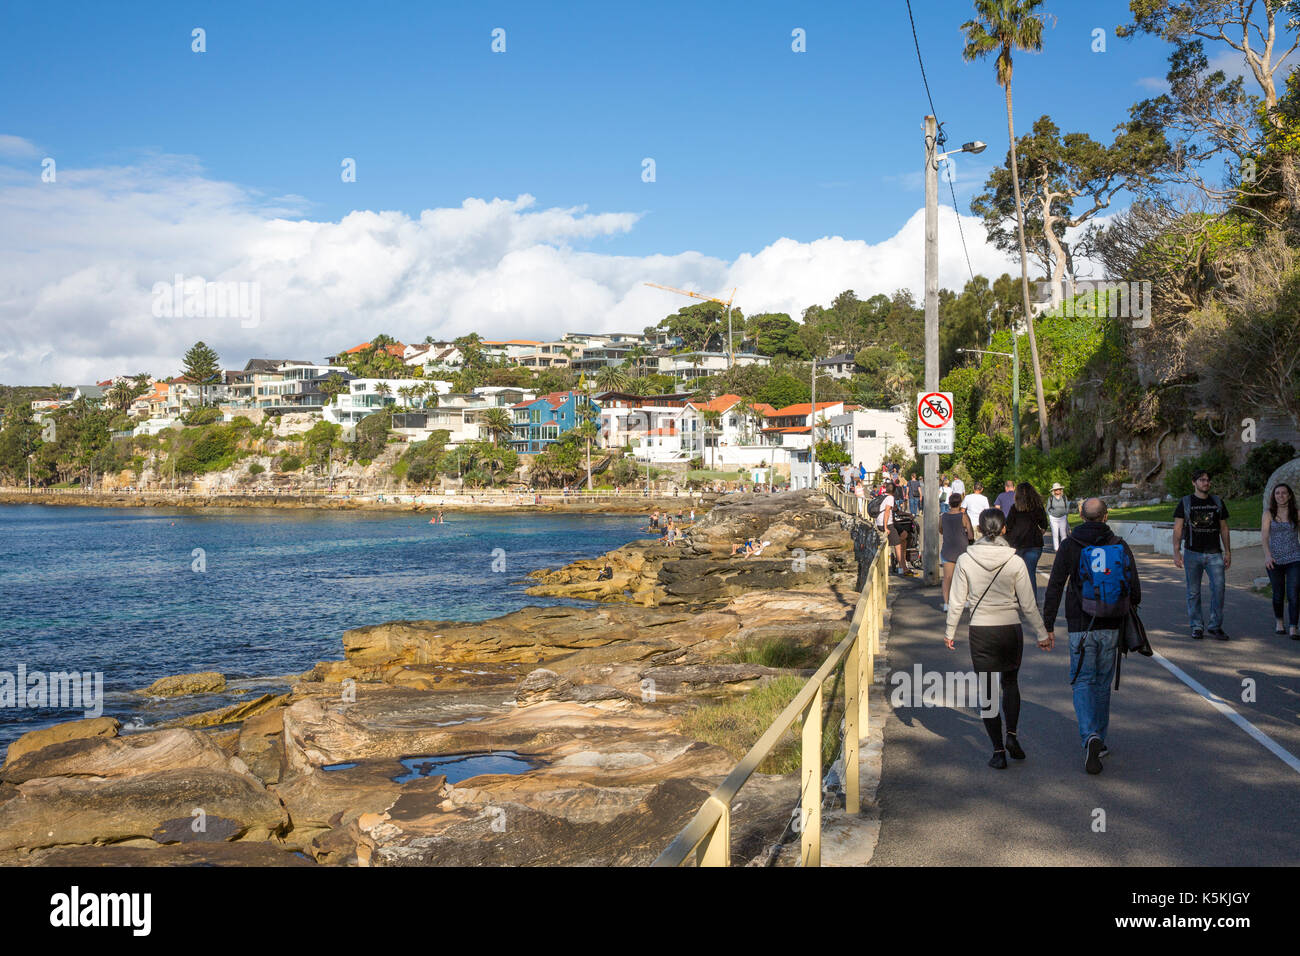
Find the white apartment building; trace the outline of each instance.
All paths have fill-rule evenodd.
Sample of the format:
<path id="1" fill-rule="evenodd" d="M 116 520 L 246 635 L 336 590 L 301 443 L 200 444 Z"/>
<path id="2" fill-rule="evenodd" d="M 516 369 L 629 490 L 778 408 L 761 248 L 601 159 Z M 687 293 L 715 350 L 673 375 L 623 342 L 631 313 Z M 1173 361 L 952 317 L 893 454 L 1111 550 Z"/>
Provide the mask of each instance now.
<path id="1" fill-rule="evenodd" d="M 727 353 L 721 352 L 694 351 L 659 355 L 659 374 L 670 375 L 684 381 L 716 375 L 726 371 L 729 366 Z M 770 357 L 751 353 L 737 352 L 734 357 L 735 366 L 758 365 L 764 366 L 772 364 Z"/>
<path id="2" fill-rule="evenodd" d="M 907 433 L 908 409 L 904 404 L 890 409 L 872 409 L 854 408 L 830 417 L 828 437 L 847 451 L 854 466 L 861 463 L 870 471 L 876 468 L 884 458 L 889 447 L 896 444 L 914 450 Z"/>
<path id="3" fill-rule="evenodd" d="M 631 447 L 633 456 L 642 461 L 664 462 L 685 460 L 692 457 L 683 446 L 683 421 L 689 394 L 643 396 L 618 392 L 605 392 L 592 397 L 600 409 L 600 445 L 606 448 Z"/>
<path id="4" fill-rule="evenodd" d="M 729 469 L 744 469 L 773 464 L 773 450 L 764 440 L 763 429 L 765 422 L 765 412 L 758 408 L 746 411 L 740 407 L 743 401 L 740 396 L 728 393 L 706 402 L 689 402 L 683 420 L 683 448 L 690 453 L 690 457 L 700 457 L 706 466 Z M 719 412 L 719 419 L 715 425 L 709 425 L 705 412 Z"/>
<path id="5" fill-rule="evenodd" d="M 449 382 L 403 379 L 368 379 L 356 378 L 348 382 L 349 390 L 338 395 L 333 403 L 324 406 L 321 411 L 324 420 L 347 427 L 355 425 L 369 415 L 391 404 L 413 409 L 423 408 L 423 399 L 417 396 L 406 397 L 402 391 L 419 385 L 434 386 L 440 395 L 451 391 Z"/>

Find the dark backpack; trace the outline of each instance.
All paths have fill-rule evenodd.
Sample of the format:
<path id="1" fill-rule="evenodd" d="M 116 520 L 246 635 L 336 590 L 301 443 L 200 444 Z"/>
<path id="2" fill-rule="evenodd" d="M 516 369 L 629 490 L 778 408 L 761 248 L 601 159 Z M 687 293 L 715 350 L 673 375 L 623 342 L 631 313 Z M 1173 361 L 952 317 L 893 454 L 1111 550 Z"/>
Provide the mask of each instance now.
<path id="1" fill-rule="evenodd" d="M 879 494 L 872 497 L 867 506 L 867 512 L 870 517 L 874 518 L 878 517 L 882 509 L 886 496 L 887 495 Z"/>
<path id="2" fill-rule="evenodd" d="M 1128 576 L 1131 566 L 1129 555 L 1122 539 L 1112 536 L 1111 543 L 1090 545 L 1074 538 L 1080 549 L 1078 572 L 1083 612 L 1093 617 L 1113 618 L 1125 616 L 1130 609 Z"/>

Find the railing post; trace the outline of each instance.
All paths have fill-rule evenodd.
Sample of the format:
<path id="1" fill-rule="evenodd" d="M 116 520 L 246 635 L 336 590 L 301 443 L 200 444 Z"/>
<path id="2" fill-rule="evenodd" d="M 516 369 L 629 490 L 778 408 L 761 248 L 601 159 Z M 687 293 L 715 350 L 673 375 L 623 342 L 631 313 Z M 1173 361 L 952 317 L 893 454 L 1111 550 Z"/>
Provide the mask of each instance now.
<path id="1" fill-rule="evenodd" d="M 821 785 L 821 758 L 823 723 L 822 704 L 824 686 L 818 686 L 803 718 L 801 768 L 802 772 L 801 805 L 802 838 L 801 843 L 801 865 L 807 867 L 820 867 Z"/>
<path id="2" fill-rule="evenodd" d="M 858 726 L 865 694 L 862 687 L 862 649 L 864 645 L 864 638 L 860 627 L 844 666 L 845 670 L 844 743 L 844 761 L 843 765 L 846 814 L 857 815 L 861 808 L 859 788 L 859 741 L 862 733 Z"/>
<path id="3" fill-rule="evenodd" d="M 729 805 L 711 796 L 708 801 L 718 804 L 720 808 L 720 814 L 717 822 L 705 840 L 701 842 L 696 851 L 697 865 L 703 867 L 730 867 L 729 833 L 730 829 L 730 809 Z"/>

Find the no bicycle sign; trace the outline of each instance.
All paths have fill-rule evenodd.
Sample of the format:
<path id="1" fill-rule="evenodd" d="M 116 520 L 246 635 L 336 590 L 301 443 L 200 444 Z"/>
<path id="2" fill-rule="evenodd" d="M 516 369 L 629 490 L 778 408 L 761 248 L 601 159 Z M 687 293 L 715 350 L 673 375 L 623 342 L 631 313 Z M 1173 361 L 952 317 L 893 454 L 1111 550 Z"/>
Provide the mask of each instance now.
<path id="1" fill-rule="evenodd" d="M 953 451 L 954 431 L 954 409 L 952 392 L 919 392 L 917 398 L 917 454 L 949 454 Z"/>

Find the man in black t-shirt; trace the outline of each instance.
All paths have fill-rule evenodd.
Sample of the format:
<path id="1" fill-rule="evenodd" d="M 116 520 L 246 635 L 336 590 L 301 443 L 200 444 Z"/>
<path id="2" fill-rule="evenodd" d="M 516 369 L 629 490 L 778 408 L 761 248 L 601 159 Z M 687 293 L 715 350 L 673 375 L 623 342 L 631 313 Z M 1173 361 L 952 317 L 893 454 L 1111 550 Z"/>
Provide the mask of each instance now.
<path id="1" fill-rule="evenodd" d="M 1231 562 L 1231 539 L 1227 523 L 1228 511 L 1221 499 L 1209 493 L 1210 481 L 1209 473 L 1202 468 L 1193 474 L 1194 493 L 1179 500 L 1174 512 L 1173 544 L 1175 567 L 1185 570 L 1188 615 L 1193 639 L 1202 639 L 1207 631 L 1214 638 L 1225 641 L 1229 638 L 1222 628 L 1226 575 Z M 1202 623 L 1201 580 L 1203 572 L 1209 575 L 1210 611 L 1206 628 Z"/>

